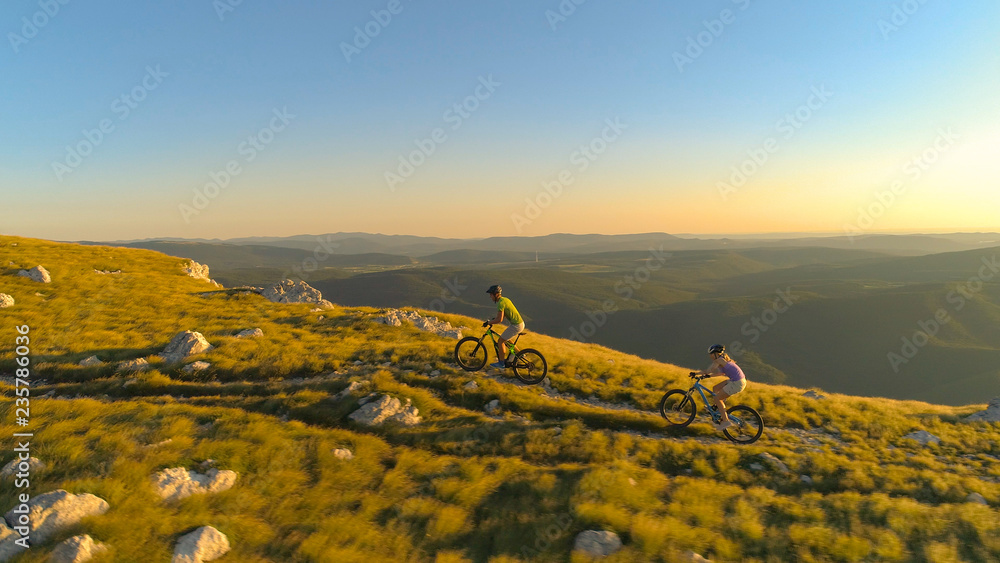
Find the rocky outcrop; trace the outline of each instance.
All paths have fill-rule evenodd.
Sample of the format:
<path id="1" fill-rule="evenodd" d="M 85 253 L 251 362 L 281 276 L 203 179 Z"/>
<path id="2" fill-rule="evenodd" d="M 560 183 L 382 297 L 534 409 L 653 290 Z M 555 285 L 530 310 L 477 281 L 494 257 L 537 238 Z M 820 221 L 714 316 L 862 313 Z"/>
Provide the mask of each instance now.
<path id="1" fill-rule="evenodd" d="M 15 543 L 21 536 L 7 525 L 3 518 L 0 518 L 0 561 L 7 561 L 26 549 Z"/>
<path id="2" fill-rule="evenodd" d="M 384 316 L 376 318 L 376 322 L 392 326 L 403 326 L 404 322 L 408 322 L 418 329 L 450 338 L 461 339 L 462 335 L 461 331 L 455 328 L 448 322 L 441 321 L 436 317 L 425 317 L 414 311 L 404 311 L 396 309 L 390 309 L 386 311 Z"/>
<path id="3" fill-rule="evenodd" d="M 132 372 L 148 370 L 150 367 L 149 361 L 144 358 L 133 359 L 135 360 L 124 361 L 119 363 L 116 368 L 116 372 Z"/>
<path id="4" fill-rule="evenodd" d="M 339 459 L 348 461 L 354 458 L 353 452 L 347 449 L 333 449 L 333 455 Z"/>
<path id="5" fill-rule="evenodd" d="M 968 503 L 984 505 L 988 505 L 988 503 L 984 497 L 981 494 L 973 492 L 968 495 L 965 502 Z"/>
<path id="6" fill-rule="evenodd" d="M 179 500 L 197 494 L 216 493 L 231 489 L 239 476 L 234 471 L 210 469 L 204 474 L 178 467 L 165 469 L 153 477 L 154 485 L 160 497 L 169 501 Z"/>
<path id="7" fill-rule="evenodd" d="M 201 563 L 218 559 L 230 551 L 230 544 L 226 536 L 213 527 L 205 526 L 183 536 L 178 540 L 171 563 Z"/>
<path id="8" fill-rule="evenodd" d="M 20 270 L 17 276 L 26 277 L 36 282 L 43 283 L 51 283 L 52 279 L 48 271 L 43 266 L 39 265 L 29 270 Z"/>
<path id="9" fill-rule="evenodd" d="M 576 537 L 574 544 L 574 551 L 579 551 L 593 558 L 602 558 L 613 554 L 619 551 L 622 547 L 622 543 L 619 537 L 616 533 L 608 531 L 599 531 L 589 530 L 581 533 Z"/>
<path id="10" fill-rule="evenodd" d="M 188 276 L 208 282 L 219 288 L 223 286 L 209 277 L 209 267 L 206 265 L 198 263 L 190 259 L 188 266 L 181 268 Z"/>
<path id="11" fill-rule="evenodd" d="M 0 479 L 5 479 L 13 476 L 17 473 L 22 472 L 34 473 L 45 469 L 46 465 L 40 460 L 34 457 L 29 457 L 29 459 L 24 461 L 17 458 L 5 465 L 0 471 Z"/>
<path id="12" fill-rule="evenodd" d="M 189 331 L 183 331 L 174 337 L 160 355 L 166 363 L 177 363 L 189 356 L 209 351 L 213 348 L 204 337 L 203 335 L 197 332 Z"/>
<path id="13" fill-rule="evenodd" d="M 252 289 L 270 301 L 278 303 L 311 303 L 319 305 L 319 309 L 331 309 L 334 307 L 332 303 L 324 299 L 321 292 L 310 286 L 304 281 L 295 282 L 291 280 L 286 279 L 276 285 L 268 287 L 254 287 Z"/>
<path id="14" fill-rule="evenodd" d="M 183 372 L 191 374 L 206 370 L 211 367 L 210 363 L 202 361 L 197 361 L 187 365 L 182 368 Z"/>
<path id="15" fill-rule="evenodd" d="M 103 553 L 107 550 L 107 546 L 94 541 L 90 535 L 79 535 L 68 539 L 58 545 L 49 556 L 49 563 L 84 563 L 96 556 Z"/>
<path id="16" fill-rule="evenodd" d="M 0 308 L 6 308 L 11 307 L 15 305 L 15 299 L 11 296 L 7 294 L 0 293 Z"/>
<path id="17" fill-rule="evenodd" d="M 61 489 L 34 497 L 29 503 L 29 527 L 32 544 L 37 545 L 45 542 L 61 530 L 79 523 L 83 518 L 103 514 L 109 509 L 108 503 L 99 497 L 89 494 L 75 495 Z M 19 519 L 22 514 L 16 513 L 16 507 L 6 513 L 5 518 L 8 524 L 20 524 Z"/>
<path id="18" fill-rule="evenodd" d="M 79 365 L 83 367 L 93 367 L 100 366 L 104 364 L 96 355 L 87 358 L 79 362 Z"/>
<path id="19" fill-rule="evenodd" d="M 965 422 L 1000 422 L 1000 396 L 991 400 L 986 410 L 975 413 L 969 416 L 964 419 Z"/>
<path id="20" fill-rule="evenodd" d="M 407 399 L 404 406 L 397 398 L 384 395 L 366 403 L 360 408 L 349 415 L 349 419 L 366 426 L 378 426 L 388 422 L 395 422 L 407 426 L 413 426 L 421 422 L 417 408 L 411 405 L 411 400 Z"/>
<path id="21" fill-rule="evenodd" d="M 940 444 L 940 439 L 936 436 L 924 430 L 920 430 L 902 437 L 905 439 L 911 439 L 916 441 L 922 445 L 926 446 L 931 443 L 938 445 Z"/>
<path id="22" fill-rule="evenodd" d="M 263 337 L 264 333 L 260 328 L 255 328 L 253 329 L 247 329 L 240 332 L 236 335 L 236 338 L 258 338 Z"/>

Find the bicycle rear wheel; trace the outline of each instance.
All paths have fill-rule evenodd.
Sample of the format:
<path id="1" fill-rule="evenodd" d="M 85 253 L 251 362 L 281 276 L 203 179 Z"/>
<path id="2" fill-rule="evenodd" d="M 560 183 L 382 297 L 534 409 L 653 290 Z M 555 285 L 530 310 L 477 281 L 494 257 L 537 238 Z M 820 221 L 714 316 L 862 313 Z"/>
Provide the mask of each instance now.
<path id="1" fill-rule="evenodd" d="M 659 410 L 661 415 L 670 425 L 680 428 L 688 426 L 694 419 L 696 415 L 696 406 L 693 400 L 688 397 L 686 391 L 679 389 L 675 389 L 667 392 L 662 398 L 659 404 Z"/>
<path id="2" fill-rule="evenodd" d="M 544 380 L 547 373 L 547 364 L 545 358 L 537 351 L 533 349 L 526 349 L 521 351 L 515 356 L 512 367 L 518 379 L 527 384 L 536 384 Z"/>
<path id="3" fill-rule="evenodd" d="M 485 366 L 487 359 L 487 352 L 485 347 L 477 337 L 466 337 L 459 341 L 455 349 L 455 358 L 460 367 L 467 371 L 477 371 L 481 369 Z"/>
<path id="4" fill-rule="evenodd" d="M 736 443 L 745 444 L 749 444 L 758 440 L 762 434 L 764 428 L 764 424 L 762 418 L 759 413 L 752 408 L 744 405 L 737 405 L 727 409 L 727 413 L 733 424 L 723 431 L 727 438 Z"/>

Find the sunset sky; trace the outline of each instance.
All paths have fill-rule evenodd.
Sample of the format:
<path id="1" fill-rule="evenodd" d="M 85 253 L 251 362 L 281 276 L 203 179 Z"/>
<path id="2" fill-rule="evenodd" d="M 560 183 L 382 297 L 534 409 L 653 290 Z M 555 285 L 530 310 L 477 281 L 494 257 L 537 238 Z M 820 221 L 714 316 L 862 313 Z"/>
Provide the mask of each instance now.
<path id="1" fill-rule="evenodd" d="M 996 172 L 1000 148 L 1000 3 L 921 1 L 762 2 L 751 0 L 605 2 L 601 1 L 421 2 L 406 0 L 335 2 L 204 0 L 140 3 L 9 0 L 0 17 L 6 43 L 0 50 L 0 196 L 0 233 L 63 240 L 108 240 L 153 237 L 219 238 L 352 231 L 455 237 L 634 232 L 707 233 L 890 231 L 1000 230 L 1000 184 Z"/>

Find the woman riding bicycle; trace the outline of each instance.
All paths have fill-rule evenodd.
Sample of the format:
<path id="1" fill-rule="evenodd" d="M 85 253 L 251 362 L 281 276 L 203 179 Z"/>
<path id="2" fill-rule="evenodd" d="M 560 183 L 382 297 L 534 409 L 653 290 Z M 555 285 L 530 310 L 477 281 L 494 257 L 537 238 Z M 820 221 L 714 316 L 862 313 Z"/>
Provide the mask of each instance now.
<path id="1" fill-rule="evenodd" d="M 522 318 L 513 304 L 510 299 L 501 296 L 502 288 L 498 285 L 493 285 L 486 292 L 491 295 L 492 300 L 497 304 L 498 312 L 495 318 L 486 322 L 490 324 L 500 324 L 506 319 L 509 324 L 499 337 L 498 343 L 501 355 L 498 358 L 498 362 L 491 364 L 491 367 L 502 369 L 507 367 L 503 359 L 507 357 L 508 353 L 506 342 L 512 339 L 518 334 L 524 330 L 525 326 Z"/>
<path id="2" fill-rule="evenodd" d="M 708 370 L 700 373 L 704 375 L 727 375 L 728 380 L 720 382 L 713 387 L 714 396 L 713 400 L 721 416 L 721 422 L 715 426 L 720 430 L 731 427 L 732 423 L 728 416 L 725 405 L 724 400 L 744 390 L 746 386 L 746 377 L 742 370 L 725 351 L 724 344 L 715 344 L 709 348 L 708 352 L 713 361 Z"/>

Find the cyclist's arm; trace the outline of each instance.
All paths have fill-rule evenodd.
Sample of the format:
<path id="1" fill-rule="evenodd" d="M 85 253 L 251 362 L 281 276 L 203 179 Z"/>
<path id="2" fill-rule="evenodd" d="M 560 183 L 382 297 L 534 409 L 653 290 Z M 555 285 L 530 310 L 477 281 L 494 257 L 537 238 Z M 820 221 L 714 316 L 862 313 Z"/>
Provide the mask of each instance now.
<path id="1" fill-rule="evenodd" d="M 493 320 L 489 321 L 493 324 L 498 324 L 502 322 L 504 317 L 504 313 L 503 310 L 499 310 L 496 316 Z"/>

